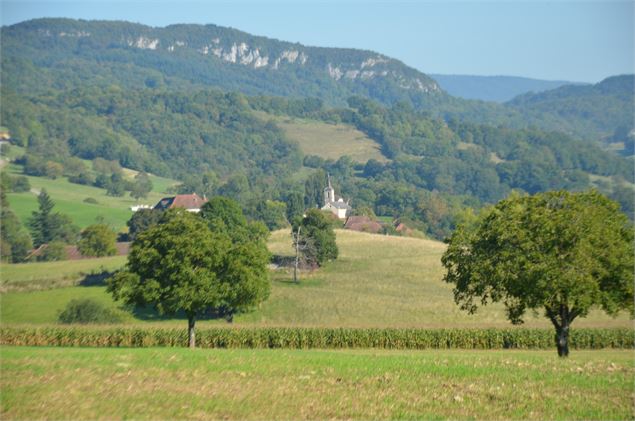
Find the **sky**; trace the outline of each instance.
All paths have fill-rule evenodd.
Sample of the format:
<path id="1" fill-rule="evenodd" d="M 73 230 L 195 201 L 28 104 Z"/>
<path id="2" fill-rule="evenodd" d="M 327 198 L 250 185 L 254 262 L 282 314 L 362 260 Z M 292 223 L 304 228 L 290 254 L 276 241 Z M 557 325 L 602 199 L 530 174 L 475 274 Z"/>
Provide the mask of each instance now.
<path id="1" fill-rule="evenodd" d="M 484 75 L 506 75 L 579 82 L 597 82 L 609 76 L 635 72 L 635 1 L 589 0 L 522 1 L 514 0 L 483 1 L 471 0 L 382 1 L 356 0 L 287 1 L 260 0 L 210 1 L 174 0 L 95 0 L 73 1 L 46 0 L 34 1 L 0 0 L 0 14 L 2 26 L 40 17 L 64 17 L 81 19 L 124 20 L 154 26 L 163 26 L 179 23 L 209 23 L 236 28 L 252 34 L 315 46 L 357 48 L 375 51 L 397 59 L 425 73 Z"/>

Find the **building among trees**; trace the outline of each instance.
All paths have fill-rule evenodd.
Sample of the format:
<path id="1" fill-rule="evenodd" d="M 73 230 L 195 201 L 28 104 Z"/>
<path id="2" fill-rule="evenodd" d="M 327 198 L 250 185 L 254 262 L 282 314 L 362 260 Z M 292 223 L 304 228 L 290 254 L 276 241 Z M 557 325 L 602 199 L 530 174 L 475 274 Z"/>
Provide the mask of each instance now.
<path id="1" fill-rule="evenodd" d="M 356 216 L 349 216 L 346 221 L 344 228 L 345 229 L 362 232 L 374 233 L 375 234 L 384 232 L 384 226 L 379 222 L 370 218 L 369 216 L 363 215 L 358 215 Z"/>
<path id="2" fill-rule="evenodd" d="M 335 192 L 331 184 L 330 175 L 328 177 L 328 186 L 324 190 L 324 201 L 325 205 L 321 209 L 325 211 L 330 211 L 340 219 L 345 219 L 350 213 L 352 209 L 347 201 L 345 202 L 343 198 L 335 195 Z"/>
<path id="3" fill-rule="evenodd" d="M 198 213 L 203 205 L 208 201 L 206 198 L 202 198 L 195 193 L 190 194 L 183 194 L 161 199 L 154 208 L 156 210 L 165 210 L 179 208 L 183 208 L 190 212 Z"/>

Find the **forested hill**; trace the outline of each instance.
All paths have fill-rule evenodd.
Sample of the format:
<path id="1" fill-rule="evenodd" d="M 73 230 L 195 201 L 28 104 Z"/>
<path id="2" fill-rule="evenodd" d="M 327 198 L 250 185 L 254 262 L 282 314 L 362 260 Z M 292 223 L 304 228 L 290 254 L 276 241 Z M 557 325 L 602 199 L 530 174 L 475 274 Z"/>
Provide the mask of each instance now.
<path id="1" fill-rule="evenodd" d="M 520 96 L 507 103 L 509 107 L 519 111 L 524 115 L 529 124 L 544 125 L 545 118 L 551 117 L 552 129 L 570 133 L 587 139 L 589 133 L 597 133 L 604 136 L 610 136 L 625 137 L 615 141 L 624 141 L 628 132 L 633 129 L 633 117 L 635 110 L 635 75 L 623 75 L 608 78 L 594 85 L 568 85 L 540 93 L 531 93 Z"/>
<path id="2" fill-rule="evenodd" d="M 216 87 L 226 92 L 299 98 L 317 98 L 330 106 L 343 107 L 350 96 L 362 96 L 388 106 L 401 102 L 409 103 L 416 109 L 446 120 L 457 118 L 464 121 L 521 129 L 531 127 L 562 131 L 587 140 L 597 140 L 632 128 L 633 99 L 632 76 L 612 78 L 593 87 L 568 86 L 540 94 L 523 96 L 505 104 L 464 99 L 450 96 L 429 76 L 394 59 L 374 52 L 353 49 L 310 47 L 248 34 L 234 29 L 211 25 L 181 24 L 158 28 L 120 21 L 91 21 L 51 18 L 27 21 L 1 29 L 1 83 L 4 88 L 22 94 L 41 94 L 51 89 L 70 90 L 81 87 L 137 89 L 145 88 L 180 92 Z"/>
<path id="3" fill-rule="evenodd" d="M 310 47 L 252 35 L 233 29 L 210 25 L 174 25 L 158 28 L 125 22 L 107 21 L 86 21 L 66 19 L 37 19 L 2 28 L 2 86 L 10 86 L 18 92 L 35 93 L 51 88 L 68 89 L 87 83 L 104 87 L 118 85 L 124 88 L 170 88 L 179 89 L 215 86 L 227 91 L 239 91 L 246 94 L 261 94 L 300 97 L 316 97 L 334 105 L 344 105 L 346 98 L 354 94 L 368 96 L 386 104 L 408 98 L 420 103 L 428 98 L 446 96 L 434 80 L 394 59 L 369 51 L 349 49 Z"/>

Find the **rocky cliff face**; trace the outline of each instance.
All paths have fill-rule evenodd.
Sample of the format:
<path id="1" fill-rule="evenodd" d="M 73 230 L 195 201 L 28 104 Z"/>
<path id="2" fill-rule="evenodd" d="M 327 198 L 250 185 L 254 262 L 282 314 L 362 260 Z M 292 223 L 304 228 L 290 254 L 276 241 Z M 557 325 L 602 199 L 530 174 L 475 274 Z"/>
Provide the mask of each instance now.
<path id="1" fill-rule="evenodd" d="M 205 60 L 196 60 L 196 66 L 210 66 L 216 74 L 223 69 L 222 65 L 241 65 L 248 71 L 241 74 L 243 79 L 275 78 L 280 80 L 280 76 L 262 76 L 268 72 L 294 76 L 290 83 L 298 85 L 311 85 L 316 83 L 316 78 L 330 80 L 336 86 L 345 85 L 348 92 L 342 92 L 337 95 L 356 94 L 355 85 L 363 86 L 365 91 L 372 90 L 375 82 L 382 84 L 381 92 L 395 90 L 386 94 L 390 99 L 413 93 L 424 94 L 442 93 L 434 80 L 422 73 L 388 57 L 368 51 L 344 49 L 311 47 L 255 36 L 232 29 L 209 25 L 174 25 L 163 28 L 155 28 L 123 22 L 83 21 L 64 19 L 40 19 L 2 28 L 2 44 L 5 57 L 26 56 L 29 52 L 40 51 L 45 55 L 51 55 L 51 49 L 57 52 L 58 66 L 63 61 L 79 56 L 97 58 L 101 61 L 121 61 L 120 55 L 138 64 L 141 60 L 130 53 L 136 51 L 142 52 L 144 61 L 166 61 L 185 60 L 194 53 Z M 45 61 L 51 65 L 50 60 L 38 60 L 33 54 L 33 63 L 41 67 Z M 328 84 L 320 83 L 321 89 L 330 89 Z M 306 91 L 312 91 L 315 97 L 316 85 L 312 87 Z M 262 93 L 278 93 L 269 91 L 264 88 Z M 152 59 L 146 54 L 153 54 Z"/>

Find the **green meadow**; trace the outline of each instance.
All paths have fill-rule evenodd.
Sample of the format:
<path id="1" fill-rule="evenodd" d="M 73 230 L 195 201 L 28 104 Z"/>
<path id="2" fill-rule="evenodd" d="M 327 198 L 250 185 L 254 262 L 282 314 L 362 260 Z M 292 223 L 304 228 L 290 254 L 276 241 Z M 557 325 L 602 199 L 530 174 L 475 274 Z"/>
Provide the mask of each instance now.
<path id="1" fill-rule="evenodd" d="M 127 193 L 121 197 L 115 197 L 107 196 L 105 189 L 71 183 L 64 177 L 53 179 L 42 177 L 27 176 L 31 187 L 31 192 L 15 193 L 9 193 L 7 197 L 11 208 L 20 219 L 24 225 L 33 211 L 37 210 L 37 195 L 44 188 L 55 203 L 54 211 L 66 214 L 70 216 L 74 224 L 82 228 L 100 221 L 108 224 L 118 231 L 126 230 L 126 223 L 130 218 L 132 214 L 130 207 L 139 204 L 155 205 L 166 194 L 166 190 L 177 182 L 173 180 L 156 176 L 150 175 L 153 186 L 153 190 L 146 199 L 142 199 L 138 202 Z M 12 175 L 23 175 L 22 165 L 8 164 L 5 170 Z M 12 146 L 8 158 L 14 158 L 22 148 Z M 136 172 L 125 168 L 124 175 L 128 178 L 133 178 Z M 97 204 L 85 203 L 88 198 L 96 199 Z M 90 161 L 84 161 L 85 165 L 90 169 Z"/>
<path id="2" fill-rule="evenodd" d="M 517 419 L 548 420 L 633 419 L 632 381 L 635 371 L 632 351 L 576 351 L 569 359 L 559 359 L 553 351 L 491 351 L 277 350 L 150 348 L 146 349 L 0 347 L 3 374 L 0 380 L 0 416 L 4 419 L 367 419 Z"/>
<path id="3" fill-rule="evenodd" d="M 234 325 L 277 326 L 374 327 L 510 327 L 501 304 L 484 307 L 473 316 L 461 311 L 453 302 L 451 287 L 442 282 L 443 269 L 439 260 L 446 246 L 437 241 L 369 234 L 342 230 L 338 230 L 336 235 L 341 257 L 314 272 L 301 272 L 299 283 L 293 283 L 291 268 L 279 267 L 271 270 L 271 293 L 269 299 L 251 312 L 239 315 L 234 320 Z M 75 261 L 14 265 L 1 264 L 2 283 L 21 283 L 23 290 L 34 283 L 39 291 L 11 291 L 1 294 L 0 318 L 3 324 L 55 324 L 58 314 L 72 298 L 92 297 L 116 309 L 120 304 L 113 302 L 102 283 L 82 282 L 91 273 L 115 269 L 125 263 L 124 257 Z M 576 320 L 572 327 L 631 327 L 633 322 L 626 313 L 614 319 L 598 311 L 593 311 L 587 318 Z M 151 312 L 145 311 L 129 314 L 124 323 L 186 327 L 184 318 L 163 318 Z M 281 230 L 273 232 L 268 245 L 273 254 L 291 256 L 290 232 Z M 529 315 L 526 327 L 552 327 L 541 315 Z M 74 280 L 71 287 L 58 288 L 57 275 Z M 201 320 L 197 325 L 202 327 L 208 324 L 216 325 L 225 321 Z"/>

